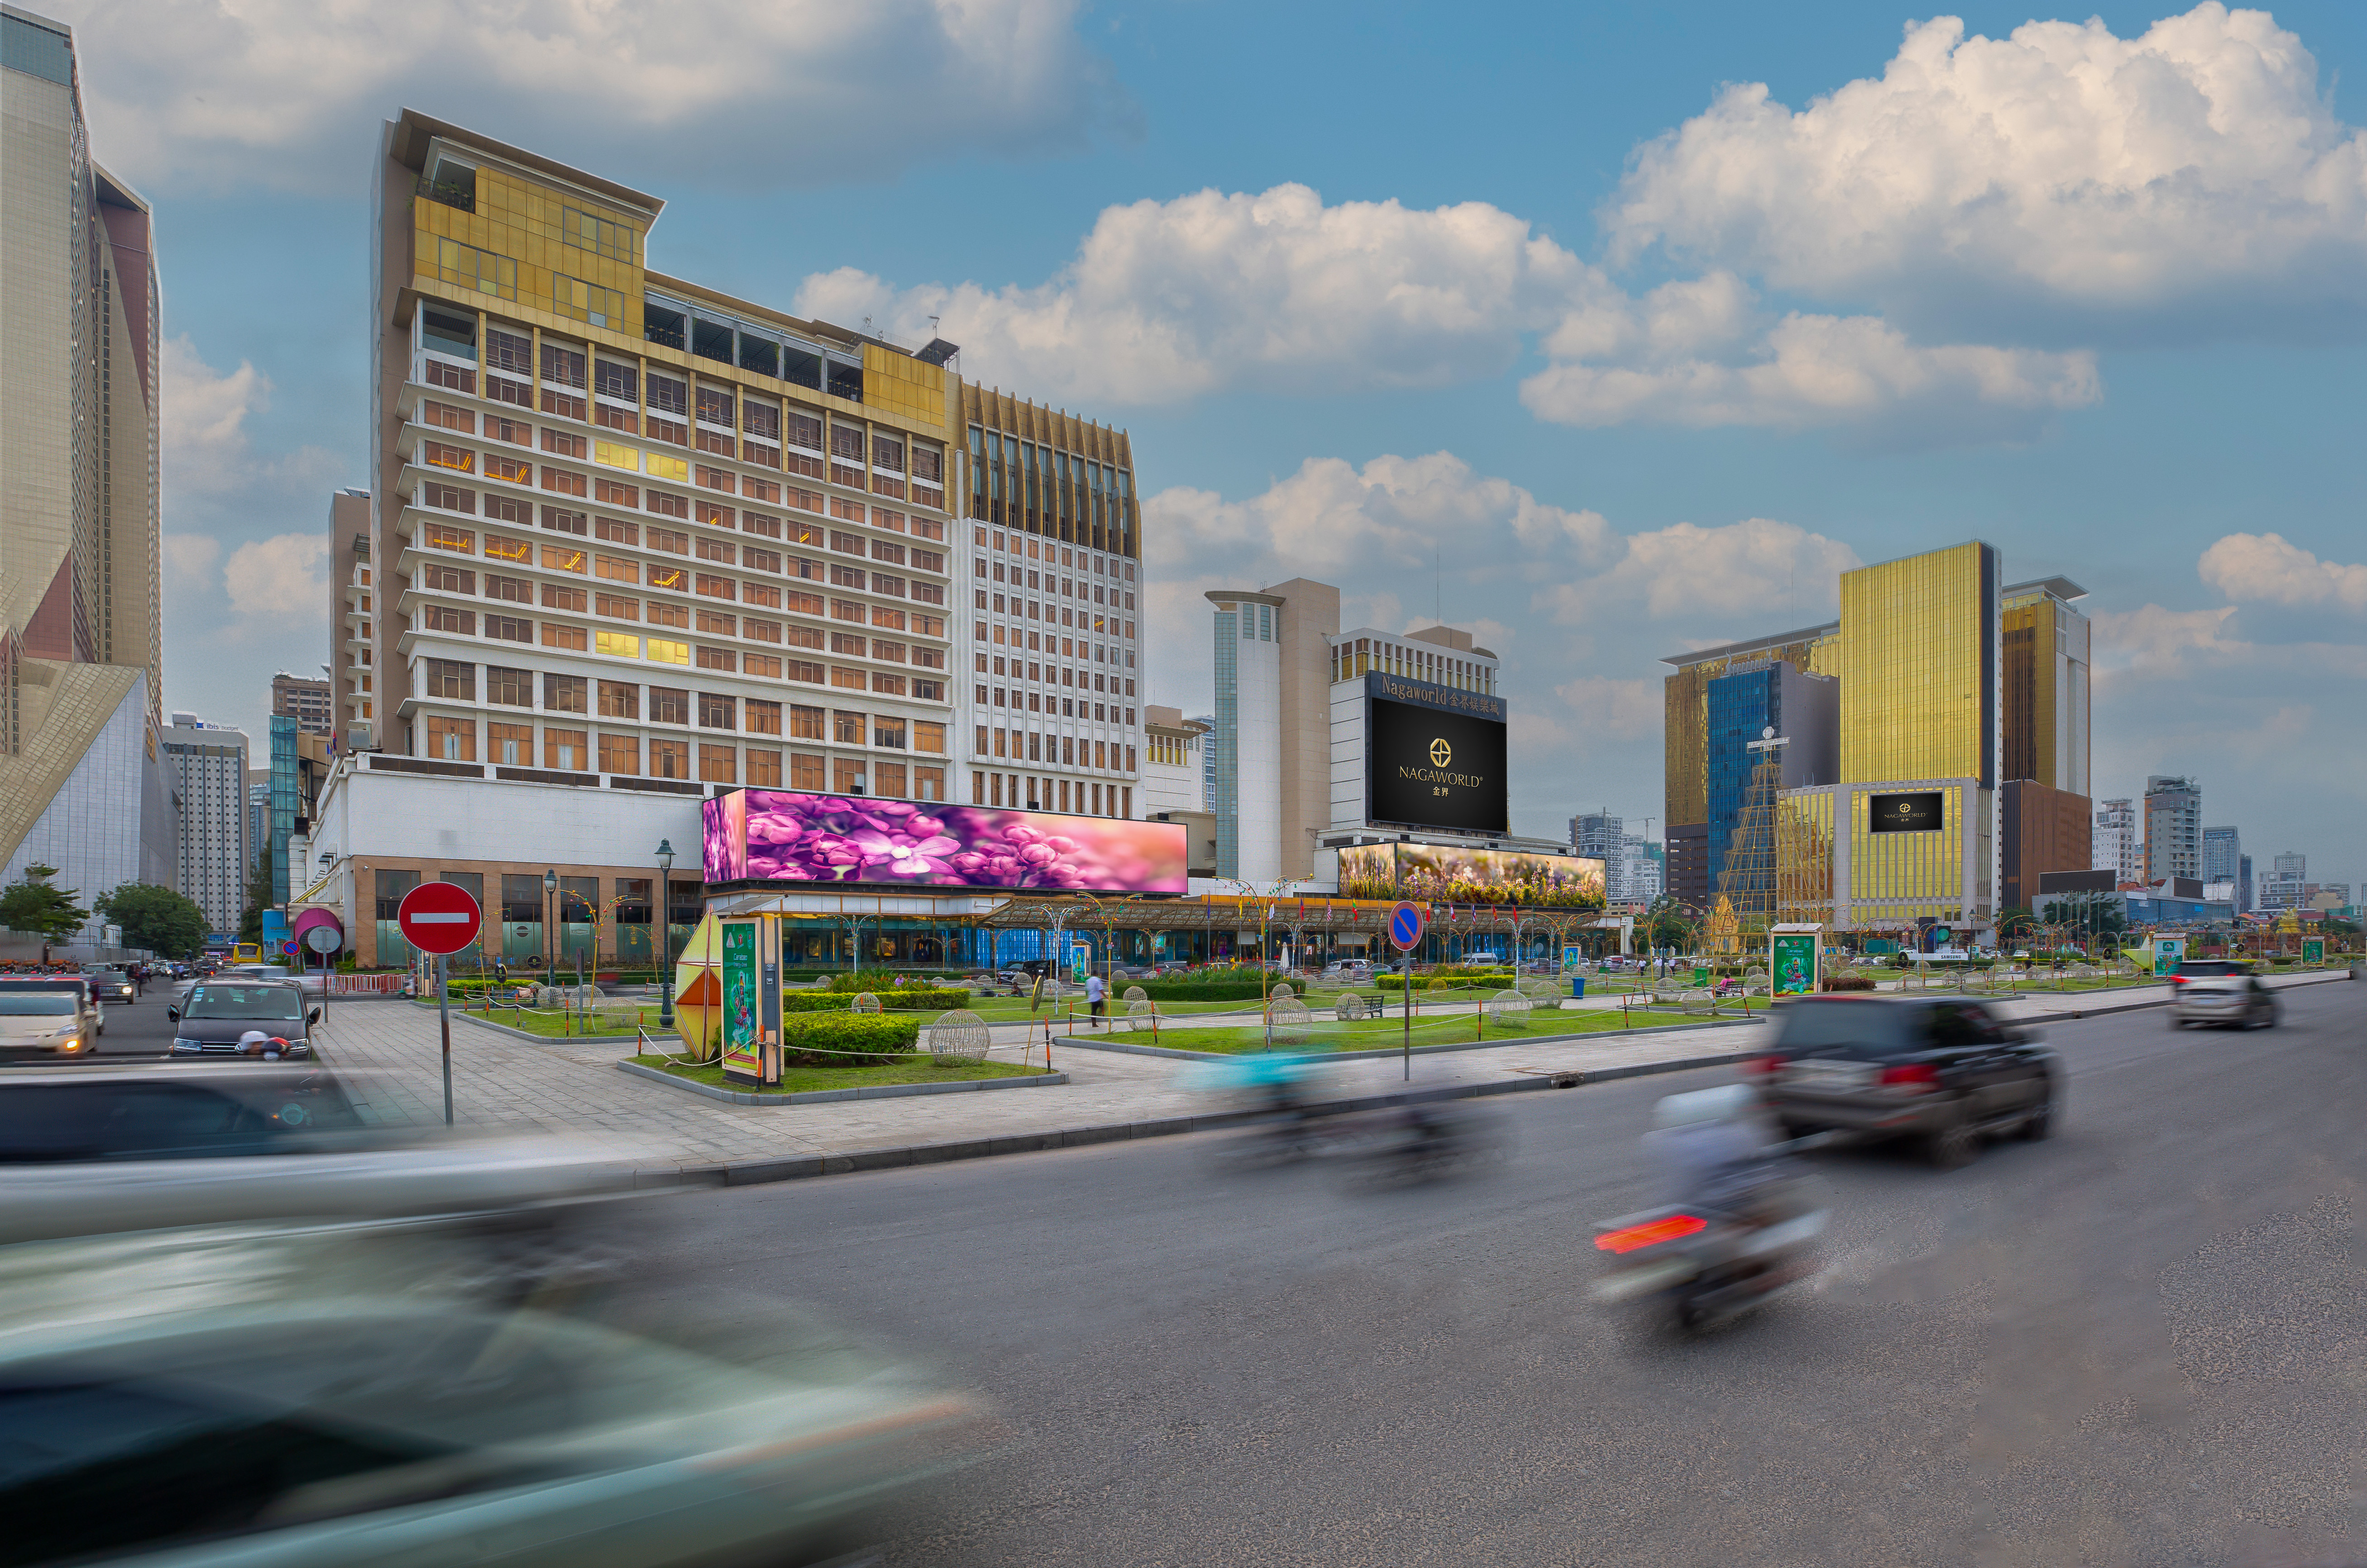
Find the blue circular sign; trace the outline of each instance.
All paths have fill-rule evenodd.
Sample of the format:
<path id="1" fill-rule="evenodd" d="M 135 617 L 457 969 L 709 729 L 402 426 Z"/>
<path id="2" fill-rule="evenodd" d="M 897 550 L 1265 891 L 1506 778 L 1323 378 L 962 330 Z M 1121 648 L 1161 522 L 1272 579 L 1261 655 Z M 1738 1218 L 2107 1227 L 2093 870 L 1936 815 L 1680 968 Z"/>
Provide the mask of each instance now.
<path id="1" fill-rule="evenodd" d="M 1392 910 L 1388 921 L 1388 933 L 1392 945 L 1401 952 L 1411 950 L 1421 942 L 1425 924 L 1421 912 L 1414 904 L 1400 901 Z"/>

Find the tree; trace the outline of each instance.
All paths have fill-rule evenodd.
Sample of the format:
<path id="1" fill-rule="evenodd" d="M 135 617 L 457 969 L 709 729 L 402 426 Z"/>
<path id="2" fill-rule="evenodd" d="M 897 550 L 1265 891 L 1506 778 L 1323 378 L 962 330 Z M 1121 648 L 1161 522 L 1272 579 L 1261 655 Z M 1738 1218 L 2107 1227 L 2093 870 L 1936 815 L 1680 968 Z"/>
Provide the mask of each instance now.
<path id="1" fill-rule="evenodd" d="M 59 890 L 48 881 L 59 873 L 56 867 L 36 863 L 26 866 L 25 879 L 0 891 L 0 923 L 18 931 L 40 936 L 50 942 L 61 941 L 79 931 L 88 921 L 91 914 L 73 902 L 78 890 Z"/>
<path id="2" fill-rule="evenodd" d="M 206 929 L 205 916 L 199 907 L 179 892 L 157 885 L 133 883 L 122 885 L 96 901 L 94 908 L 108 920 L 121 927 L 125 946 L 145 948 L 165 958 L 190 959 L 201 954 Z"/>
<path id="3" fill-rule="evenodd" d="M 274 853 L 266 845 L 257 854 L 247 888 L 246 906 L 238 934 L 238 940 L 244 942 L 260 942 L 262 935 L 262 920 L 264 912 L 275 904 Z"/>
<path id="4" fill-rule="evenodd" d="M 2050 908 L 2052 921 L 2070 934 L 2115 939 L 2125 931 L 2125 905 L 2114 895 L 2092 893 L 2059 896 Z"/>

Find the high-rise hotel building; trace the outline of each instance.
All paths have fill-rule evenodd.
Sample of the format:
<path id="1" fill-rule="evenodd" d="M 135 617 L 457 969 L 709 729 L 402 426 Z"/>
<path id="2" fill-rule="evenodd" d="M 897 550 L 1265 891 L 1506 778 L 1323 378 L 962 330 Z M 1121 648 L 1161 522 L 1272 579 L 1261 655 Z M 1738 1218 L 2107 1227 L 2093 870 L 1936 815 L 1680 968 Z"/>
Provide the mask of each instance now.
<path id="1" fill-rule="evenodd" d="M 1139 527 L 1128 441 L 1107 427 L 961 383 L 942 340 L 912 351 L 872 333 L 800 318 L 651 270 L 648 249 L 661 198 L 409 110 L 384 128 L 375 200 L 372 473 L 368 497 L 341 495 L 332 506 L 344 777 L 460 784 L 403 809 L 325 793 L 312 846 L 331 867 L 311 895 L 347 907 L 391 951 L 391 906 L 418 877 L 475 877 L 506 950 L 540 953 L 546 919 L 604 953 L 634 949 L 603 923 L 696 908 L 698 798 L 742 785 L 1118 815 L 1137 814 Z M 691 888 L 654 901 L 648 859 L 663 838 Z"/>
<path id="2" fill-rule="evenodd" d="M 0 367 L 6 391 L 0 417 L 0 882 L 17 881 L 32 863 L 58 867 L 56 885 L 94 898 L 128 881 L 175 882 L 177 827 L 161 756 L 160 519 L 158 481 L 160 298 L 149 205 L 95 160 L 81 96 L 74 37 L 68 27 L 10 6 L 0 8 Z"/>
<path id="3" fill-rule="evenodd" d="M 1758 731 L 1715 723 L 1714 695 L 1736 675 L 1788 664 L 1803 677 L 1829 677 L 1838 686 L 1838 722 L 1783 738 L 1831 749 L 1832 782 L 1795 786 L 1788 770 L 1774 809 L 1775 910 L 1760 912 L 1849 930 L 1900 931 L 1929 924 L 1984 930 L 2011 898 L 2025 901 L 2043 871 L 2080 869 L 2088 854 L 2089 644 L 2082 588 L 2059 577 L 2006 586 L 1996 548 L 1977 541 L 1842 573 L 1836 622 L 1668 659 L 1678 671 L 1666 681 L 1670 891 L 1695 908 L 1714 908 L 1719 892 L 1714 871 L 1734 824 L 1716 816 L 1717 781 L 1749 766 L 1725 751 L 1745 748 Z"/>

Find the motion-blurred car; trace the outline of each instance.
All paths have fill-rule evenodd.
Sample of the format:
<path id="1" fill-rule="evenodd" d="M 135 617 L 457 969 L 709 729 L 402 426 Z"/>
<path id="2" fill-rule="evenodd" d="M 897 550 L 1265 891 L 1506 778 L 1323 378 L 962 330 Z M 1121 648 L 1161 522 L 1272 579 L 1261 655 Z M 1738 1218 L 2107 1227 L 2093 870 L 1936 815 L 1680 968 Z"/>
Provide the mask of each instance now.
<path id="1" fill-rule="evenodd" d="M 308 1028 L 322 1016 L 318 1006 L 308 1007 L 300 987 L 292 981 L 241 978 L 210 979 L 196 984 L 166 1011 L 176 1028 L 170 1053 L 176 1056 L 238 1055 L 248 1054 L 241 1043 L 243 1036 L 255 1032 L 288 1043 L 282 1054 L 297 1060 L 313 1054 Z"/>
<path id="2" fill-rule="evenodd" d="M 113 1001 L 128 1005 L 137 1000 L 137 988 L 130 975 L 120 968 L 94 966 L 85 970 L 85 975 L 91 982 L 101 1002 Z"/>
<path id="3" fill-rule="evenodd" d="M 77 991 L 83 998 L 83 1009 L 88 1022 L 88 1032 L 85 1038 L 86 1046 L 89 1039 L 105 1034 L 105 1010 L 96 989 L 88 976 L 74 973 L 56 973 L 48 975 L 25 975 L 0 976 L 0 994 L 52 991 L 62 988 Z"/>
<path id="4" fill-rule="evenodd" d="M 0 984 L 0 1061 L 14 1063 L 66 1061 L 86 1055 L 95 1048 L 94 1025 L 84 987 L 71 981 L 45 987 L 19 983 Z"/>
<path id="5" fill-rule="evenodd" d="M 1963 1165 L 1977 1155 L 1982 1139 L 2009 1133 L 2033 1139 L 2049 1135 L 2059 1109 L 2062 1078 L 2057 1058 L 2033 1032 L 2002 1022 L 1980 1002 L 1964 998 L 1896 998 L 1857 994 L 1802 998 L 1779 1004 L 1772 1014 L 1777 1034 L 1771 1048 L 1745 1066 L 1789 1137 L 1832 1131 L 1874 1138 L 1912 1138 L 1921 1141 L 1932 1164 L 1945 1169 Z"/>
<path id="6" fill-rule="evenodd" d="M 842 1562 L 866 1540 L 866 1517 L 963 1458 L 980 1421 L 975 1410 L 882 1358 L 769 1311 L 748 1311 L 716 1347 L 666 1342 L 583 1318 L 482 1301 L 468 1266 L 440 1267 L 441 1235 L 359 1224 L 146 1231 L 0 1249 L 0 1505 L 9 1563 L 374 1568 L 496 1561 L 518 1568 L 608 1568 Z"/>
<path id="7" fill-rule="evenodd" d="M 2172 975 L 2171 1026 L 2175 1031 L 2198 1022 L 2244 1029 L 2273 1027 L 2281 1021 L 2281 1005 L 2245 961 L 2218 959 L 2182 961 Z"/>

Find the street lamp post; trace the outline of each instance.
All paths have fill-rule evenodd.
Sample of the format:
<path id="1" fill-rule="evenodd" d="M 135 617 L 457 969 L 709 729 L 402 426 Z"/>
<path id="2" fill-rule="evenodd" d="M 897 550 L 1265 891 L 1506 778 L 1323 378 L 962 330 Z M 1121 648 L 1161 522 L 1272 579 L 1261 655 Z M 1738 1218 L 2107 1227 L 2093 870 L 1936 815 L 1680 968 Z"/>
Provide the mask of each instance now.
<path id="1" fill-rule="evenodd" d="M 554 983 L 556 969 L 556 935 L 558 875 L 554 869 L 547 869 L 543 882 L 544 901 L 543 946 L 546 962 L 544 969 L 545 984 Z"/>
<path id="2" fill-rule="evenodd" d="M 663 838 L 655 854 L 660 873 L 651 911 L 653 925 L 659 939 L 658 979 L 661 988 L 661 1031 L 669 1032 L 674 1026 L 673 1000 L 670 919 L 670 873 L 674 855 L 669 840 Z"/>

